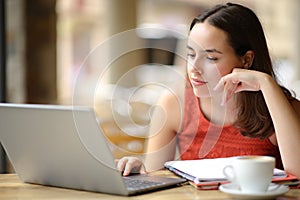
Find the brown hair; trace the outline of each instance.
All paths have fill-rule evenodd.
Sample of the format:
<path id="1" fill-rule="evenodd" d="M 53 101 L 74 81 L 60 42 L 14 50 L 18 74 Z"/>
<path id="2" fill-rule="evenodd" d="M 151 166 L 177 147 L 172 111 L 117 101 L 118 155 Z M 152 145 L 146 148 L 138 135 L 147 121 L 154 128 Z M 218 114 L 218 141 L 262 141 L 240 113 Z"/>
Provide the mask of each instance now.
<path id="1" fill-rule="evenodd" d="M 195 18 L 191 23 L 190 30 L 193 28 L 196 23 L 202 23 L 206 21 L 211 25 L 216 27 L 226 32 L 229 43 L 234 50 L 237 56 L 243 56 L 247 51 L 252 50 L 255 56 L 252 65 L 249 69 L 263 72 L 270 75 L 276 80 L 264 33 L 262 26 L 258 18 L 252 10 L 241 5 L 230 3 L 222 5 L 218 5 Z M 265 138 L 274 133 L 274 126 L 269 112 L 262 93 L 261 91 L 254 92 L 246 91 L 238 93 L 238 105 L 239 111 L 238 116 L 239 116 L 234 125 L 240 129 L 240 131 L 244 136 L 253 137 Z M 291 97 L 291 93 L 286 89 L 282 87 L 285 94 L 289 97 Z"/>

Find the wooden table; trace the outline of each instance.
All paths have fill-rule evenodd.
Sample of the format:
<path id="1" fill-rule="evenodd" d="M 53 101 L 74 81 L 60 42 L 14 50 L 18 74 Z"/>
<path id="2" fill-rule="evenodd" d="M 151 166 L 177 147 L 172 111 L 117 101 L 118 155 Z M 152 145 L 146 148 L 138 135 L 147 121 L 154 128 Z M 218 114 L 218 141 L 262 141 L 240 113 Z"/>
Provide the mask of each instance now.
<path id="1" fill-rule="evenodd" d="M 197 190 L 190 185 L 186 185 L 174 188 L 163 190 L 141 195 L 128 197 L 98 193 L 82 191 L 74 190 L 52 187 L 30 184 L 22 183 L 16 174 L 0 174 L 0 200 L 23 199 L 31 200 L 40 199 L 46 200 L 71 199 L 95 199 L 99 200 L 104 199 L 119 200 L 119 199 L 148 200 L 167 200 L 171 199 L 174 200 L 197 199 L 202 200 L 200 199 L 211 200 L 216 199 L 220 200 L 225 199 L 232 199 L 230 196 L 218 190 Z M 292 189 L 283 196 L 276 199 L 278 200 L 300 200 L 300 189 Z M 162 173 L 166 174 L 169 172 L 164 172 Z"/>

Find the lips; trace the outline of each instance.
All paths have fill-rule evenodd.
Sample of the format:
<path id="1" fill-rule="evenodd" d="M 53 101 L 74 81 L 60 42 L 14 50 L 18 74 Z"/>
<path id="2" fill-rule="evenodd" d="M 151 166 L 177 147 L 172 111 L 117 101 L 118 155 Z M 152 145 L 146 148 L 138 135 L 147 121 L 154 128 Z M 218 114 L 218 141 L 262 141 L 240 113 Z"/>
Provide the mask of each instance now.
<path id="1" fill-rule="evenodd" d="M 208 82 L 204 81 L 194 78 L 192 78 L 190 79 L 192 84 L 195 86 L 201 86 L 207 84 L 207 83 Z"/>

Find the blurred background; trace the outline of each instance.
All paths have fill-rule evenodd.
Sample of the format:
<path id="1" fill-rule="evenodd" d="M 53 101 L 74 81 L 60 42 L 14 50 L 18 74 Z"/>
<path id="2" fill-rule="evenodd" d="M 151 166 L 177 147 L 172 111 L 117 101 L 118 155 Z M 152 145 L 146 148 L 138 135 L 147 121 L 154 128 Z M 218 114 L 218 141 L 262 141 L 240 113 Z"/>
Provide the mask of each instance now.
<path id="1" fill-rule="evenodd" d="M 164 92 L 169 92 L 181 98 L 184 80 L 185 56 L 185 42 L 191 20 L 200 13 L 218 3 L 224 3 L 228 1 L 208 0 L 40 0 L 1 0 L 1 102 L 77 105 L 85 105 L 94 107 L 101 126 L 110 142 L 111 149 L 116 158 L 126 155 L 142 155 L 144 150 L 144 141 L 147 137 L 148 125 L 151 119 L 151 111 L 158 97 Z M 266 34 L 276 72 L 280 73 L 279 79 L 281 84 L 294 91 L 299 99 L 300 87 L 299 79 L 300 53 L 300 25 L 299 0 L 260 0 L 242 1 L 232 0 L 232 2 L 240 3 L 253 9 L 261 20 Z M 2 171 L 6 171 L 5 154 L 3 149 L 0 153 Z"/>

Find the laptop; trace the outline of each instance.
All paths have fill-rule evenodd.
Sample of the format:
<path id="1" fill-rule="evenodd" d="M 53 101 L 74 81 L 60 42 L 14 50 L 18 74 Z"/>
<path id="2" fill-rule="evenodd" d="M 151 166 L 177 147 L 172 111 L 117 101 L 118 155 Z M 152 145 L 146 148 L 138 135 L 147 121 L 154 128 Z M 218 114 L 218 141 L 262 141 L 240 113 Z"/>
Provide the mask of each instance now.
<path id="1" fill-rule="evenodd" d="M 0 103 L 0 140 L 16 172 L 22 182 L 44 185 L 111 194 L 122 195 L 134 195 L 179 185 L 187 180 L 184 179 L 146 175 L 139 175 L 123 177 L 117 169 L 115 161 L 105 137 L 99 126 L 94 110 L 92 108 L 55 105 L 16 104 Z"/>

